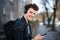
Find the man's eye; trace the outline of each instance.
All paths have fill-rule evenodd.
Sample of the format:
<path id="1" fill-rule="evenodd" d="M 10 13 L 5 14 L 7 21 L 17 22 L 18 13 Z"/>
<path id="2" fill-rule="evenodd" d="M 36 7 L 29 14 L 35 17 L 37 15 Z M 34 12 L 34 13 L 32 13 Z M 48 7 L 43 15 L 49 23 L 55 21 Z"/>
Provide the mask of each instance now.
<path id="1" fill-rule="evenodd" d="M 36 13 L 30 12 L 31 13 L 35 14 Z"/>
<path id="2" fill-rule="evenodd" d="M 35 14 L 35 13 L 34 12 L 34 14 Z"/>
<path id="3" fill-rule="evenodd" d="M 29 12 L 32 13 L 34 12 Z"/>

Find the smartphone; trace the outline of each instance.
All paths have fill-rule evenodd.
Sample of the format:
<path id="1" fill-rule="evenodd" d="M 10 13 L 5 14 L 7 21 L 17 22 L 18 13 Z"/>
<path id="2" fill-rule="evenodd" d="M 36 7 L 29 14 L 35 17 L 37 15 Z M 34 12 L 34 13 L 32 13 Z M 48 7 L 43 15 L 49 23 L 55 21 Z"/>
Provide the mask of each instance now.
<path id="1" fill-rule="evenodd" d="M 41 34 L 41 36 L 44 36 L 48 33 L 43 33 L 45 34 Z"/>

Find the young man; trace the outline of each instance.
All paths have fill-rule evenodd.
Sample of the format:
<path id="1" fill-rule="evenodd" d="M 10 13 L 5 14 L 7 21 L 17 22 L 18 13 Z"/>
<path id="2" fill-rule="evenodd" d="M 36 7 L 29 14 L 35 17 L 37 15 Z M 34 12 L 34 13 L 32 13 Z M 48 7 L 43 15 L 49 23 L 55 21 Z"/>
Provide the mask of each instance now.
<path id="1" fill-rule="evenodd" d="M 32 39 L 32 34 L 30 25 L 29 21 L 30 21 L 34 18 L 35 14 L 35 13 L 38 9 L 37 5 L 35 4 L 29 4 L 25 5 L 24 9 L 25 7 L 24 14 L 21 19 L 17 19 L 15 25 L 13 27 L 13 32 L 14 40 L 42 40 L 43 38 L 44 37 L 39 34 L 37 35 L 33 38 Z"/>

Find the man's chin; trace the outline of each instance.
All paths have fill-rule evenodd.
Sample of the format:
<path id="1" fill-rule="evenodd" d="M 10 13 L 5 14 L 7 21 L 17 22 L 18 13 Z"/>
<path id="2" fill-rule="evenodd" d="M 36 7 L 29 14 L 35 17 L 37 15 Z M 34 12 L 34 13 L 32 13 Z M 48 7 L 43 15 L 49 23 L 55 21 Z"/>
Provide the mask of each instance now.
<path id="1" fill-rule="evenodd" d="M 32 19 L 28 20 L 31 21 L 32 21 Z"/>

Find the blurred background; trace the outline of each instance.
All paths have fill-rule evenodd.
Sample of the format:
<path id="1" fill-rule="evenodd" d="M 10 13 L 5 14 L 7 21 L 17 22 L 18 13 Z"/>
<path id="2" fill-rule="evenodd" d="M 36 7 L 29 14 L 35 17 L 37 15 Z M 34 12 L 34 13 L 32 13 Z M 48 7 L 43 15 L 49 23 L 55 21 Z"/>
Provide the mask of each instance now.
<path id="1" fill-rule="evenodd" d="M 47 33 L 46 37 L 42 40 L 50 40 L 48 39 L 53 40 L 60 40 L 60 0 L 0 0 L 0 40 L 6 40 L 6 36 L 5 35 L 3 27 L 4 29 L 4 23 L 5 25 L 8 21 L 12 20 L 16 20 L 17 18 L 21 18 L 21 17 L 24 13 L 23 14 L 24 10 L 24 7 L 26 4 L 33 3 L 31 4 L 35 3 L 39 8 L 39 9 L 36 13 L 36 15 L 34 19 L 32 19 L 34 20 L 30 22 L 32 27 L 32 35 L 33 33 L 32 37 L 33 37 L 37 34 L 42 34 Z"/>

